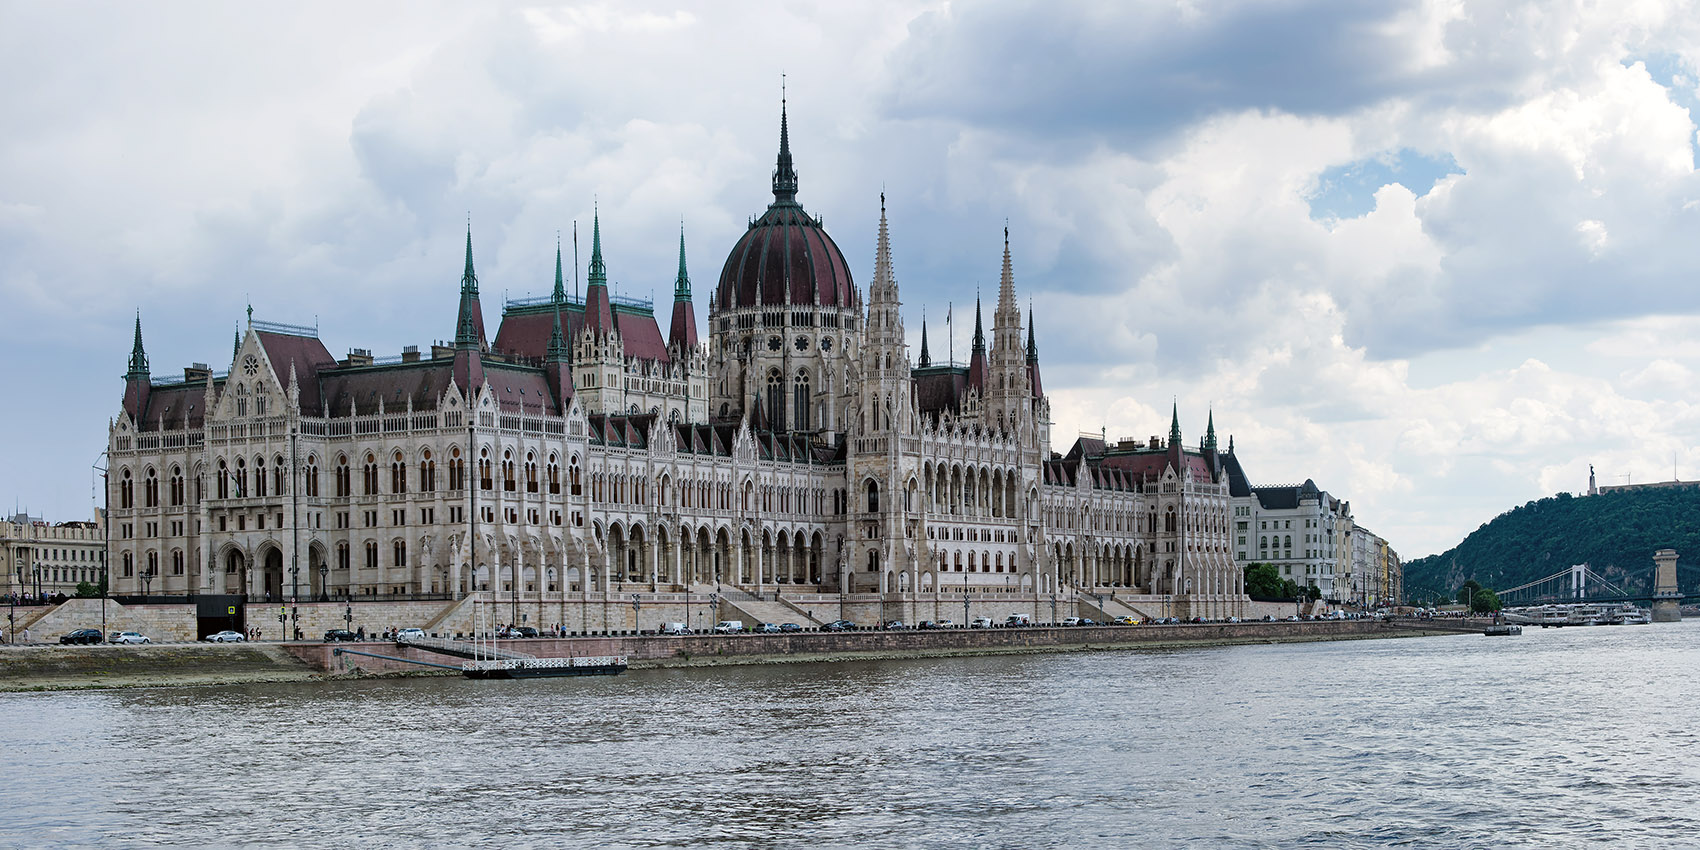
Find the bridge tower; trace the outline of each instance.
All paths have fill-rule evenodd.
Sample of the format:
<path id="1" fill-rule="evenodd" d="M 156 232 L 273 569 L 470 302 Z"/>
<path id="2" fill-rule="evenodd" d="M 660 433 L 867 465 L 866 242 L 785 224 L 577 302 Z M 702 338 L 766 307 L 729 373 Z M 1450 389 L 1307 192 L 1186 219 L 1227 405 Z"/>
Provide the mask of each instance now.
<path id="1" fill-rule="evenodd" d="M 1570 569 L 1570 595 L 1574 600 L 1579 601 L 1586 598 L 1586 578 L 1588 571 L 1587 563 L 1572 565 Z"/>
<path id="2" fill-rule="evenodd" d="M 1654 555 L 1655 564 L 1654 599 L 1652 606 L 1652 622 L 1679 622 L 1681 618 L 1679 603 L 1681 596 L 1678 586 L 1676 567 L 1678 555 L 1674 549 L 1660 549 Z"/>

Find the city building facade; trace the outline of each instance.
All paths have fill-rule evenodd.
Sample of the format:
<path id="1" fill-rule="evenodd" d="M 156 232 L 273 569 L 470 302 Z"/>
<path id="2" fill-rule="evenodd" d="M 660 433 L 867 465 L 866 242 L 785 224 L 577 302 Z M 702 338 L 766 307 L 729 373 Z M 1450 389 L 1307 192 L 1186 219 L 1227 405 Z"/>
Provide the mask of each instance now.
<path id="1" fill-rule="evenodd" d="M 195 364 L 180 377 L 151 376 L 138 316 L 122 404 L 110 427 L 113 584 L 118 593 L 233 594 L 258 599 L 458 597 L 483 590 L 567 603 L 738 595 L 759 599 L 871 595 L 901 603 L 955 594 L 1018 600 L 1036 610 L 1085 597 L 1103 615 L 1229 616 L 1244 612 L 1243 580 L 1229 546 L 1229 477 L 1211 422 L 1199 446 L 1185 447 L 1176 410 L 1167 440 L 1077 440 L 1065 454 L 1052 452 L 1050 403 L 1043 391 L 1032 313 L 1022 322 L 1007 230 L 989 340 L 977 304 L 973 347 L 967 363 L 933 361 L 923 328 L 918 358 L 909 354 L 883 194 L 873 275 L 864 300 L 837 245 L 799 202 L 784 110 L 770 204 L 730 250 L 707 307 L 707 333 L 700 338 L 682 237 L 666 333 L 649 301 L 611 296 L 597 216 L 584 297 L 566 294 L 558 246 L 552 296 L 506 303 L 494 339 L 486 335 L 469 229 L 453 341 L 383 359 L 359 348 L 337 359 L 310 328 L 248 319 L 226 372 Z"/>
<path id="2" fill-rule="evenodd" d="M 21 513 L 0 524 L 0 597 L 37 598 L 75 595 L 78 584 L 85 583 L 98 587 L 106 558 L 105 535 L 98 522 L 80 521 L 51 523 Z"/>

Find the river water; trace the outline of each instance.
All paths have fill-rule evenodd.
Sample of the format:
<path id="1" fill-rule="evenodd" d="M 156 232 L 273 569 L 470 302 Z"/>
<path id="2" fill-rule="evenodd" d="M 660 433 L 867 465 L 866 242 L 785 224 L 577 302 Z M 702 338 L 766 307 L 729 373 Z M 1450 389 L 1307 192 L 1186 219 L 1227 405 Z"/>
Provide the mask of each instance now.
<path id="1" fill-rule="evenodd" d="M 1528 631 L 1516 639 L 1467 636 L 1215 648 L 638 671 L 617 678 L 504 682 L 428 679 L 0 695 L 0 846 L 675 847 L 1168 847 L 1550 847 L 1608 843 L 1635 848 L 1700 846 L 1700 622 L 1676 625 Z"/>

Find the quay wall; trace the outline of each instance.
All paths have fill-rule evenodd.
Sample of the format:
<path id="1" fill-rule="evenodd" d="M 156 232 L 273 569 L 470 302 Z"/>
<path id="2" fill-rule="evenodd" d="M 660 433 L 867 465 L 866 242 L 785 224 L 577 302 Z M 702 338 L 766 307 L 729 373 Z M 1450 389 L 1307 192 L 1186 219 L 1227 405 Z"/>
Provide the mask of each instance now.
<path id="1" fill-rule="evenodd" d="M 543 657 L 625 656 L 633 668 L 938 656 L 1317 641 L 1465 633 L 1481 629 L 1458 623 L 1355 621 L 1221 623 L 1160 626 L 1042 627 L 908 631 L 807 632 L 788 634 L 692 635 L 673 636 L 633 635 L 499 641 L 501 646 Z M 284 646 L 309 666 L 332 674 L 417 672 L 431 669 L 400 661 L 335 653 L 340 648 L 417 661 L 457 664 L 459 659 L 392 643 L 340 644 L 303 643 Z"/>

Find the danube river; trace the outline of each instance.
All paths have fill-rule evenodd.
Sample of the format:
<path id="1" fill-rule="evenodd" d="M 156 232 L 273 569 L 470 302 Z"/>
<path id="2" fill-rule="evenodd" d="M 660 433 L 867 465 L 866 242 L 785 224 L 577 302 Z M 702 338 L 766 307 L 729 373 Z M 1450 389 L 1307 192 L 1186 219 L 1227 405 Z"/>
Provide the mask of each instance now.
<path id="1" fill-rule="evenodd" d="M 1378 847 L 1700 846 L 1700 622 L 1688 624 L 1530 631 L 1515 639 L 1467 636 L 1212 648 L 641 671 L 610 679 L 501 682 L 429 679 L 0 695 L 0 846 L 270 846 L 929 847 Z"/>

